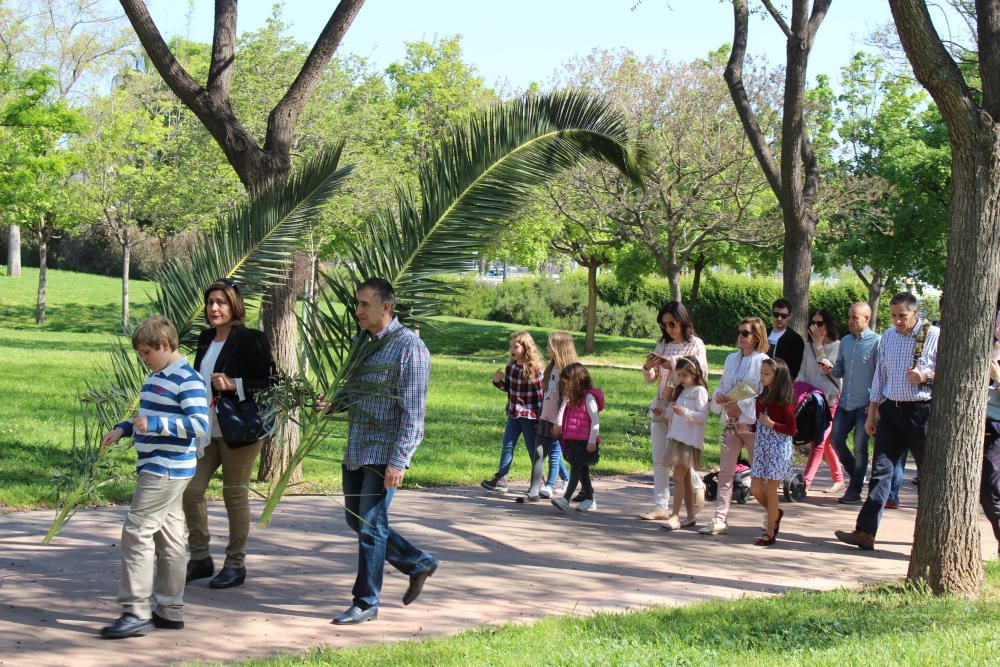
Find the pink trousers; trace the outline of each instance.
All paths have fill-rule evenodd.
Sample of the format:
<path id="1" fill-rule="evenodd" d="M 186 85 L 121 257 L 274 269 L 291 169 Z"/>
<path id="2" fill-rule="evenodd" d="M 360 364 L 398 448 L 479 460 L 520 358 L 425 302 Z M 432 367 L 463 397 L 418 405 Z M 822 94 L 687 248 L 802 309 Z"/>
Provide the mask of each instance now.
<path id="1" fill-rule="evenodd" d="M 833 425 L 833 418 L 839 401 L 839 397 L 833 400 L 829 405 L 831 419 L 821 443 L 812 447 L 803 476 L 807 487 L 811 486 L 818 470 L 822 459 L 825 458 L 830 469 L 832 478 L 835 483 L 840 483 L 844 481 L 843 471 L 836 452 L 830 441 Z"/>
<path id="2" fill-rule="evenodd" d="M 725 523 L 727 518 L 732 496 L 734 475 L 740 452 L 746 446 L 748 457 L 752 462 L 755 436 L 753 432 L 738 434 L 728 428 L 723 431 L 720 450 L 720 469 L 717 480 L 718 486 L 716 511 L 715 520 Z"/>

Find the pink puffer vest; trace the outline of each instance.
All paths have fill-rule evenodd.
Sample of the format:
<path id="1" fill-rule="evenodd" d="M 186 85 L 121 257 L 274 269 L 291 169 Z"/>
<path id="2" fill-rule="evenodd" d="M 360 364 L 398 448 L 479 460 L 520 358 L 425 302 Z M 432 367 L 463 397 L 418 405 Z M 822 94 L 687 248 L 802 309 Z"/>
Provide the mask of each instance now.
<path id="1" fill-rule="evenodd" d="M 584 398 L 578 405 L 567 405 L 563 416 L 562 439 L 567 440 L 577 440 L 588 441 L 591 427 L 591 420 L 586 408 L 586 402 Z M 593 395 L 597 403 L 598 411 L 604 410 L 605 402 L 603 393 L 600 389 L 594 388 L 583 393 Z"/>

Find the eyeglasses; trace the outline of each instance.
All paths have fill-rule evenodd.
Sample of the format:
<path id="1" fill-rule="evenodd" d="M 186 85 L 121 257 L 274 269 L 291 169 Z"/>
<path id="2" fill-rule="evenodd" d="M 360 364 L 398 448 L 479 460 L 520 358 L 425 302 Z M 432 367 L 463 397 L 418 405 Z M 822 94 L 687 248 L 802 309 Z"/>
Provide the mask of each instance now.
<path id="1" fill-rule="evenodd" d="M 818 327 L 825 327 L 825 321 L 821 320 L 814 320 L 810 322 L 812 323 L 811 324 Z"/>
<path id="2" fill-rule="evenodd" d="M 790 317 L 790 313 L 783 313 L 775 311 L 772 311 L 771 315 L 772 313 L 773 318 L 778 319 L 786 319 Z"/>
<path id="3" fill-rule="evenodd" d="M 753 335 L 753 332 L 748 330 L 744 330 L 740 329 L 738 332 L 739 337 L 743 338 L 746 337 Z"/>

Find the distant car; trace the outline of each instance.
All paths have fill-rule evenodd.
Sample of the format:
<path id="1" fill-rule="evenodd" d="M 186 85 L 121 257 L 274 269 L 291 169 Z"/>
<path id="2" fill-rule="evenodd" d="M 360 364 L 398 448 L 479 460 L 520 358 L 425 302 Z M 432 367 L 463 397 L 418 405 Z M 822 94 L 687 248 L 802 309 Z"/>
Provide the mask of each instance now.
<path id="1" fill-rule="evenodd" d="M 487 270 L 485 275 L 488 277 L 503 277 L 503 271 L 496 269 Z"/>

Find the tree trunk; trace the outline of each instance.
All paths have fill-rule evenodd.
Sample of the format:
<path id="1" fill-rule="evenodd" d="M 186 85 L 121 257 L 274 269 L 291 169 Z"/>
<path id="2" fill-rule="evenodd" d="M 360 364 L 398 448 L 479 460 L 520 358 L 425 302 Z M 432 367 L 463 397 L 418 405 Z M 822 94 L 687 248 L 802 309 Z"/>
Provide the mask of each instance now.
<path id="1" fill-rule="evenodd" d="M 585 262 L 588 272 L 588 295 L 585 330 L 585 343 L 584 350 L 586 354 L 593 354 L 595 350 L 596 311 L 598 294 L 597 287 L 597 273 L 598 263 L 592 260 Z"/>
<path id="2" fill-rule="evenodd" d="M 46 298 L 47 276 L 47 238 L 40 234 L 38 243 L 39 259 L 39 272 L 36 309 L 35 322 L 40 325 L 44 324 L 46 320 Z"/>
<path id="3" fill-rule="evenodd" d="M 20 227 L 17 225 L 9 225 L 8 234 L 7 276 L 11 277 L 21 277 L 21 242 Z"/>
<path id="4" fill-rule="evenodd" d="M 871 280 L 868 285 L 868 304 L 871 310 L 871 319 L 868 326 L 875 331 L 877 324 L 878 310 L 881 298 L 885 291 L 887 282 L 886 278 L 880 269 L 875 269 Z"/>
<path id="5" fill-rule="evenodd" d="M 1000 280 L 1000 130 L 984 111 L 972 146 L 952 145 L 952 187 L 947 264 L 942 306 L 942 338 L 939 344 L 928 436 L 920 472 L 921 481 L 914 541 L 907 577 L 927 582 L 933 592 L 973 596 L 979 593 L 983 576 L 978 515 L 979 484 L 982 473 L 983 433 L 987 396 L 984 388 L 988 370 L 990 337 L 993 324 L 996 290 Z"/>
<path id="6" fill-rule="evenodd" d="M 281 284 L 268 290 L 265 296 L 265 304 L 261 307 L 260 326 L 270 342 L 274 359 L 279 370 L 294 374 L 297 366 L 297 329 L 295 316 L 296 292 L 291 270 L 289 274 Z M 273 437 L 265 441 L 262 451 L 258 474 L 258 481 L 270 481 L 278 478 L 289 464 L 292 455 L 298 447 L 300 436 L 299 430 L 293 422 L 287 421 L 281 424 Z M 290 480 L 292 484 L 301 482 L 302 476 L 301 467 L 295 471 Z M 285 317 L 288 312 L 292 317 Z"/>
<path id="7" fill-rule="evenodd" d="M 808 315 L 808 296 L 810 280 L 812 273 L 812 246 L 816 228 L 806 219 L 804 209 L 800 213 L 801 219 L 794 220 L 795 213 L 786 206 L 784 213 L 783 286 L 783 297 L 791 301 L 793 310 L 789 326 L 797 331 L 805 331 Z"/>
<path id="8" fill-rule="evenodd" d="M 704 252 L 700 252 L 694 264 L 694 270 L 691 290 L 688 303 L 689 309 L 694 307 L 697 301 L 702 274 L 706 263 L 706 258 Z"/>
<path id="9" fill-rule="evenodd" d="M 122 267 L 121 322 L 123 331 L 128 331 L 129 319 L 129 287 L 130 265 L 130 255 L 131 247 L 129 230 L 125 229 L 123 237 L 124 241 L 122 246 L 123 252 Z"/>

